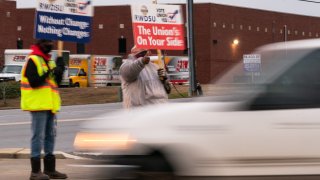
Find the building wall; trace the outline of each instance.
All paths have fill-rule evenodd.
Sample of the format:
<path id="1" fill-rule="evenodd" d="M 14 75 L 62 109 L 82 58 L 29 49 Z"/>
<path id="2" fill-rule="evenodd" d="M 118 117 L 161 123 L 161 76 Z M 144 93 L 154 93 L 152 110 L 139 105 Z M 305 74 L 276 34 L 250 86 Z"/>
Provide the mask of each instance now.
<path id="1" fill-rule="evenodd" d="M 95 7 L 95 16 L 93 21 L 92 42 L 88 46 L 88 50 L 97 54 L 118 54 L 118 39 L 122 36 L 127 39 L 127 45 L 133 44 L 132 30 L 131 21 L 130 6 L 115 6 L 113 7 Z M 99 29 L 99 25 L 103 25 L 103 29 Z M 121 24 L 124 28 L 119 28 Z"/>
<path id="2" fill-rule="evenodd" d="M 197 78 L 201 83 L 207 83 L 212 79 L 216 78 L 237 62 L 242 59 L 243 54 L 249 53 L 257 47 L 268 43 L 284 41 L 284 25 L 286 25 L 288 30 L 287 40 L 318 38 L 320 34 L 320 18 L 303 16 L 250 9 L 214 4 L 194 4 L 194 27 L 195 49 L 195 55 Z M 92 29 L 92 37 L 91 42 L 85 45 L 86 53 L 90 54 L 109 55 L 118 55 L 118 39 L 122 37 L 126 38 L 127 42 L 127 55 L 133 45 L 133 36 L 130 6 L 108 6 L 104 7 L 95 7 Z M 15 1 L 0 1 L 0 67 L 3 63 L 4 49 L 15 49 L 17 39 L 20 38 L 24 41 L 24 48 L 29 48 L 33 42 L 34 16 L 35 10 L 29 9 L 16 9 Z M 76 43 L 64 42 L 64 49 L 69 50 L 73 53 L 76 53 Z M 168 55 L 188 55 L 183 51 L 164 51 Z M 237 38 L 240 42 L 238 46 L 233 46 L 232 41 Z M 184 11 L 186 6 L 183 6 Z"/>
<path id="3" fill-rule="evenodd" d="M 12 6 L 16 3 L 11 2 L 1 1 L 0 4 L 0 29 L 0 47 L 1 51 L 0 56 L 0 65 L 4 64 L 3 63 L 3 58 L 4 54 L 3 53 L 3 48 L 4 50 L 6 46 L 14 46 L 15 44 L 16 35 L 15 31 L 16 25 L 16 15 L 14 12 L 14 6 Z"/>
<path id="4" fill-rule="evenodd" d="M 210 61 L 203 60 L 206 58 L 200 52 L 196 55 L 197 57 L 198 64 L 203 64 L 202 67 L 197 68 L 198 77 L 202 82 L 207 83 L 211 79 L 215 79 L 238 61 L 242 59 L 243 54 L 248 54 L 258 47 L 265 44 L 284 41 L 284 26 L 287 26 L 287 41 L 294 40 L 314 38 L 319 38 L 320 34 L 320 18 L 303 16 L 250 9 L 213 4 L 203 4 L 196 6 L 198 10 L 197 14 L 203 12 L 202 10 L 209 6 L 211 7 L 210 10 L 204 11 L 211 14 L 211 19 L 206 21 L 208 29 L 210 27 L 210 37 L 206 37 L 209 42 L 209 46 L 205 47 L 200 39 L 205 37 L 196 37 L 196 46 L 200 47 L 197 49 L 210 49 Z M 240 42 L 238 46 L 233 46 L 232 43 L 234 39 L 238 39 Z M 201 16 L 196 16 L 196 21 L 198 22 L 202 20 Z M 203 28 L 197 27 L 197 33 Z M 209 68 L 203 72 L 203 68 Z M 210 74 L 210 78 L 206 77 Z"/>

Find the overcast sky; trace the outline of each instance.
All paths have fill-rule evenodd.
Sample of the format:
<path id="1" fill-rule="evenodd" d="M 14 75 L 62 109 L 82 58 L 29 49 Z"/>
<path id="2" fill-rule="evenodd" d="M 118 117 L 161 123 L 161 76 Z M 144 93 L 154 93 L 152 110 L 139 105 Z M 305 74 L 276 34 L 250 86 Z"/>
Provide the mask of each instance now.
<path id="1" fill-rule="evenodd" d="M 296 14 L 320 17 L 320 0 L 308 0 L 315 3 L 297 0 L 194 0 L 194 3 L 212 3 L 229 5 L 259 9 Z M 94 6 L 117 5 L 126 5 L 134 3 L 136 4 L 141 3 L 145 3 L 152 2 L 152 0 L 92 0 Z M 17 8 L 34 8 L 37 0 L 17 0 Z M 188 0 L 157 0 L 158 4 L 169 3 L 184 3 Z"/>

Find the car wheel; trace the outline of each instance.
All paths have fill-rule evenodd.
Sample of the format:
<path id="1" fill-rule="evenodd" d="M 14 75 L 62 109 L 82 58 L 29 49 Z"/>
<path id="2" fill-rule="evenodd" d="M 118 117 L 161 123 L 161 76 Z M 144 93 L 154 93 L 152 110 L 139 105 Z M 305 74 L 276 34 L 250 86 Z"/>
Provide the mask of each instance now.
<path id="1" fill-rule="evenodd" d="M 75 83 L 74 86 L 75 87 L 80 87 L 80 84 L 79 83 Z"/>
<path id="2" fill-rule="evenodd" d="M 164 157 L 148 157 L 142 161 L 142 163 L 135 173 L 135 179 L 138 180 L 174 180 L 174 177 L 172 169 L 171 169 L 169 164 Z"/>
<path id="3" fill-rule="evenodd" d="M 118 164 L 137 166 L 135 167 L 138 167 L 126 174 L 130 174 L 131 178 L 131 179 L 140 180 L 175 180 L 174 171 L 171 165 L 161 153 L 157 151 L 147 156 L 132 156 L 128 157 L 128 156 L 121 158 L 114 162 Z M 122 179 L 119 177 L 115 179 Z"/>
<path id="4" fill-rule="evenodd" d="M 171 174 L 173 173 L 159 172 L 140 172 L 135 175 L 137 176 L 133 178 L 136 180 L 175 180 L 174 175 Z"/>

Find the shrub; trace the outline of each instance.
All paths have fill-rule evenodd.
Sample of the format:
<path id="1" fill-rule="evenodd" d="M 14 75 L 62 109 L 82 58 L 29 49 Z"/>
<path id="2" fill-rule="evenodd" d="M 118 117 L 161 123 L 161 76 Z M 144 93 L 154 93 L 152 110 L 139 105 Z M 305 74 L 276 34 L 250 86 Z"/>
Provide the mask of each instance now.
<path id="1" fill-rule="evenodd" d="M 16 98 L 20 97 L 20 82 L 13 81 L 10 81 L 6 82 L 0 82 L 0 99 L 3 99 Z"/>

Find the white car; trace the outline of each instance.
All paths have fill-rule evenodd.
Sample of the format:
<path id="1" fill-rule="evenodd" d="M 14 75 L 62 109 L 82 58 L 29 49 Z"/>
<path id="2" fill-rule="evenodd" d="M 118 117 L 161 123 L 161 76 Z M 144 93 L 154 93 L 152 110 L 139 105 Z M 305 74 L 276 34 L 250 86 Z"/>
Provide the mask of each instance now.
<path id="1" fill-rule="evenodd" d="M 120 111 L 103 115 L 85 123 L 75 139 L 75 148 L 80 151 L 99 152 L 111 160 L 110 164 L 115 164 L 125 167 L 132 167 L 135 171 L 147 173 L 151 172 L 156 175 L 163 173 L 178 176 L 206 177 L 223 176 L 253 176 L 276 175 L 309 175 L 320 174 L 320 100 L 320 39 L 271 44 L 261 47 L 248 56 L 211 86 L 213 91 L 207 89 L 204 93 L 212 92 L 215 96 L 195 98 L 191 102 L 179 103 L 172 103 Z"/>

